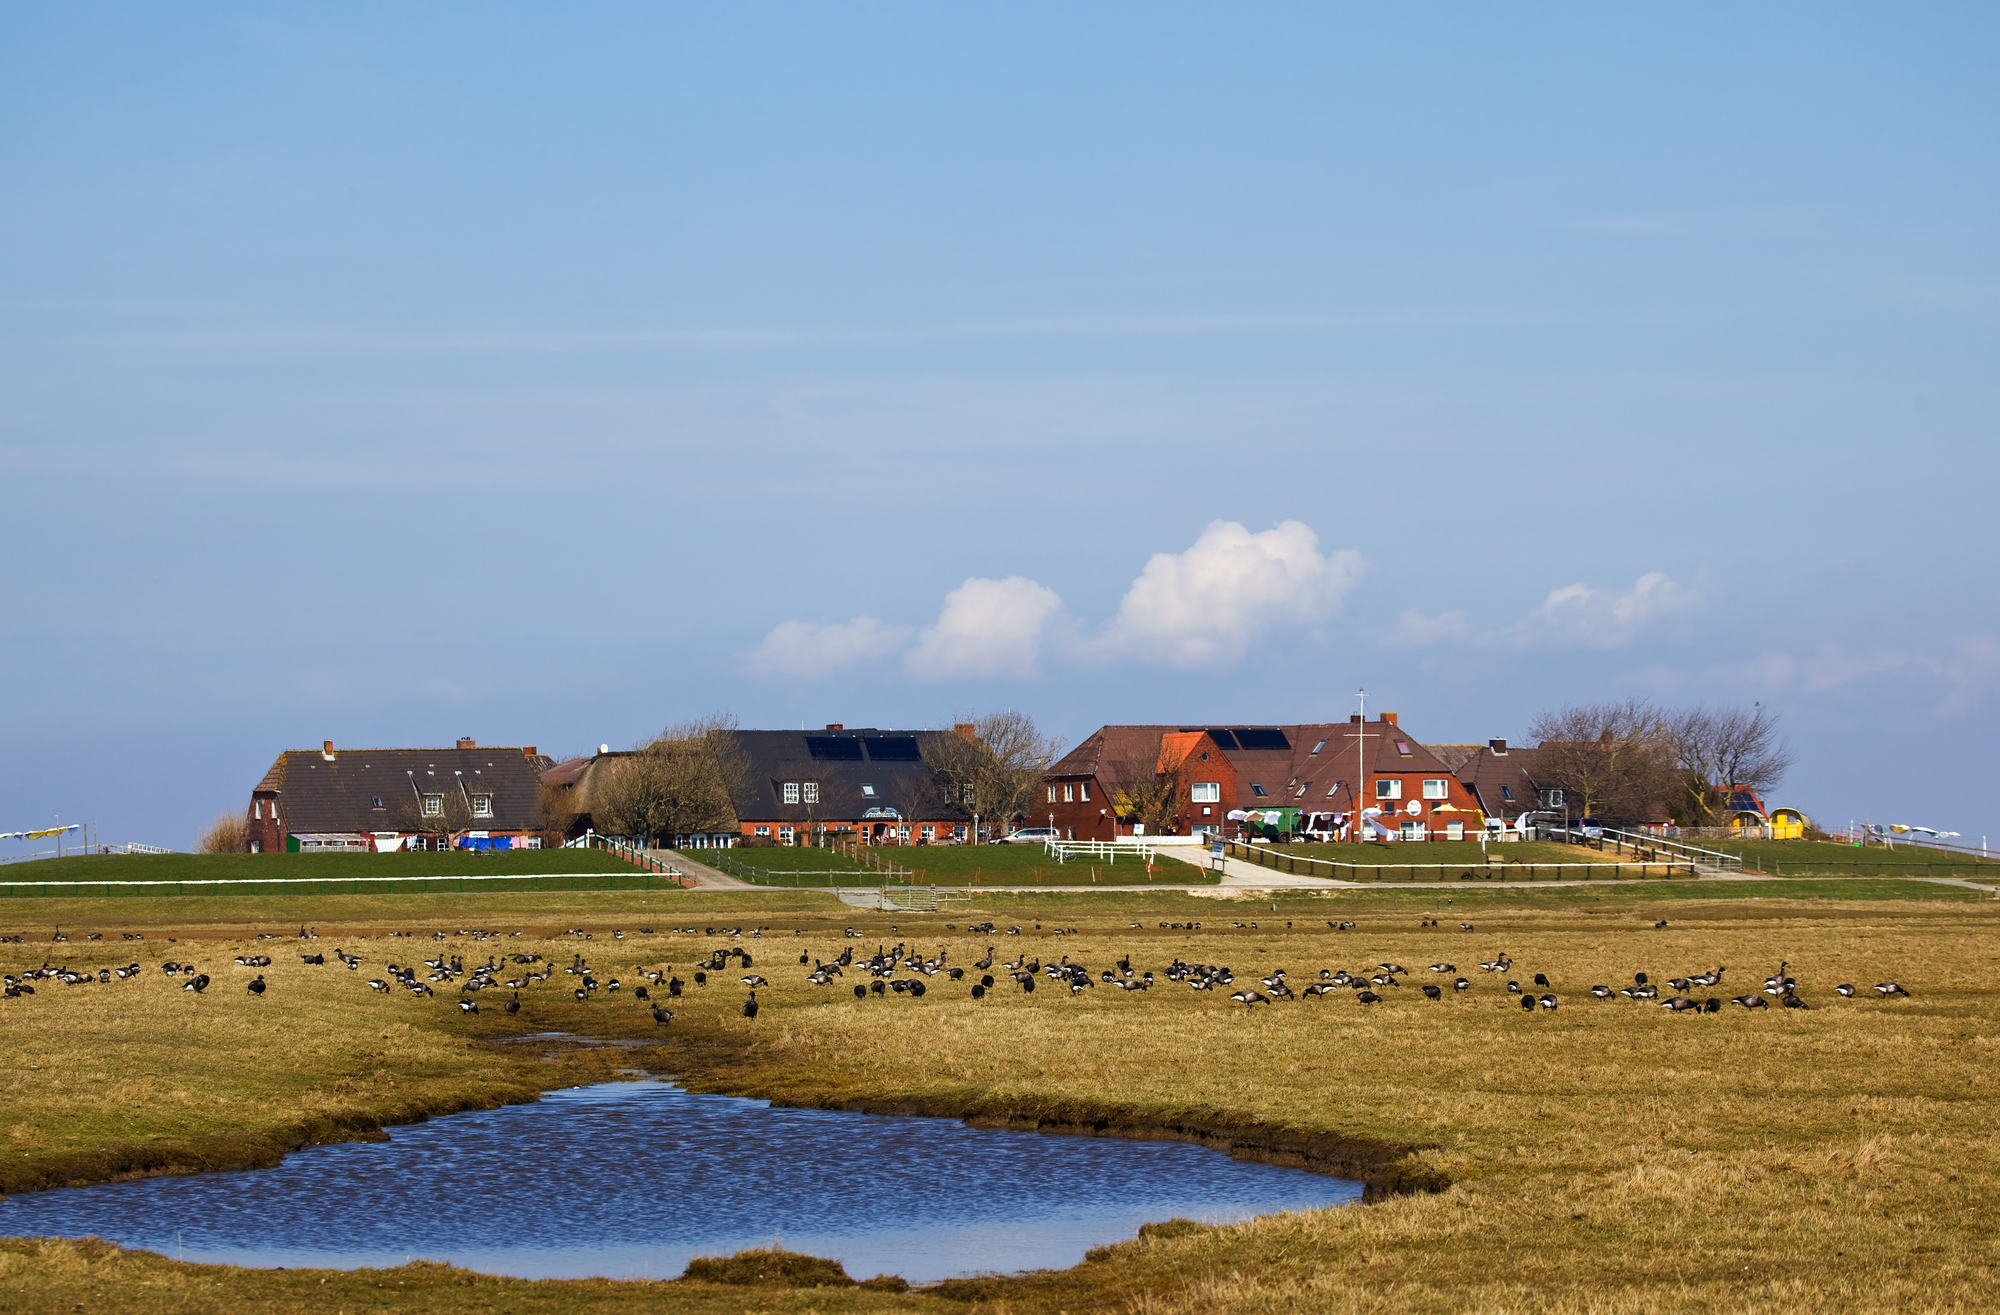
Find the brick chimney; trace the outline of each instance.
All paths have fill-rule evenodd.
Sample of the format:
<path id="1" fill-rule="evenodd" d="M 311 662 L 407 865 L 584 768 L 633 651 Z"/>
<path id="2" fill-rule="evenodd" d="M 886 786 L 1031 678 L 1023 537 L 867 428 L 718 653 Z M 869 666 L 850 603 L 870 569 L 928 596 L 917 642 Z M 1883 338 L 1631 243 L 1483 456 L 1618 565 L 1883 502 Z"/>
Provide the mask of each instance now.
<path id="1" fill-rule="evenodd" d="M 523 747 L 522 751 L 524 758 L 531 759 L 538 755 L 536 746 L 530 745 Z"/>
<path id="2" fill-rule="evenodd" d="M 1508 741 L 1503 738 L 1489 739 L 1489 746 L 1495 755 L 1505 755 L 1508 750 Z"/>
<path id="3" fill-rule="evenodd" d="M 954 725 L 954 730 L 962 739 L 973 743 L 976 739 L 976 725 L 971 723 L 960 723 Z"/>
<path id="4" fill-rule="evenodd" d="M 841 723 L 827 723 L 825 729 L 830 732 L 836 732 L 844 730 L 844 725 Z"/>
<path id="5" fill-rule="evenodd" d="M 1350 724 L 1358 725 L 1362 724 L 1363 720 L 1362 716 L 1358 714 L 1350 714 Z"/>
<path id="6" fill-rule="evenodd" d="M 1386 712 L 1381 715 L 1384 722 L 1390 725 L 1397 725 L 1397 714 L 1393 712 Z"/>
<path id="7" fill-rule="evenodd" d="M 470 750 L 476 748 L 476 744 L 473 738 L 467 737 L 461 737 L 457 742 L 456 747 L 460 750 Z"/>

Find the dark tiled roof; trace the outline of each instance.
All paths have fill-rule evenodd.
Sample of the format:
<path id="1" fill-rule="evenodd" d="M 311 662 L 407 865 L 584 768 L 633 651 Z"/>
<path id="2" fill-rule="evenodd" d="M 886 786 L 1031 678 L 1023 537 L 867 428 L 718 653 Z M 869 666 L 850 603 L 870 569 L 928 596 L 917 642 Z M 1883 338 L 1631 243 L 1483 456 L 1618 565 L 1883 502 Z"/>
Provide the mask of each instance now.
<path id="1" fill-rule="evenodd" d="M 1534 810 L 1539 802 L 1535 773 L 1539 754 L 1537 749 L 1514 747 L 1497 754 L 1491 747 L 1481 745 L 1474 756 L 1453 774 L 1472 791 L 1486 815 L 1511 820 L 1522 812 Z M 1511 801 L 1500 790 L 1505 785 L 1515 797 Z"/>
<path id="2" fill-rule="evenodd" d="M 952 731 L 909 731 L 855 728 L 838 731 L 731 731 L 743 758 L 743 769 L 731 795 L 738 817 L 747 822 L 810 822 L 864 819 L 870 809 L 894 809 L 903 821 L 956 819 L 961 811 L 945 802 L 932 768 L 921 759 L 926 747 Z M 785 804 L 781 791 L 785 782 L 818 783 L 818 804 Z"/>
<path id="3" fill-rule="evenodd" d="M 287 833 L 395 831 L 412 829 L 418 793 L 437 793 L 462 787 L 467 795 L 492 794 L 493 817 L 476 819 L 474 827 L 498 831 L 532 830 L 538 827 L 537 771 L 549 761 L 546 757 L 527 758 L 519 747 L 472 748 L 341 750 L 329 756 L 320 750 L 284 751 L 265 775 L 257 791 L 277 791 L 284 829 Z"/>

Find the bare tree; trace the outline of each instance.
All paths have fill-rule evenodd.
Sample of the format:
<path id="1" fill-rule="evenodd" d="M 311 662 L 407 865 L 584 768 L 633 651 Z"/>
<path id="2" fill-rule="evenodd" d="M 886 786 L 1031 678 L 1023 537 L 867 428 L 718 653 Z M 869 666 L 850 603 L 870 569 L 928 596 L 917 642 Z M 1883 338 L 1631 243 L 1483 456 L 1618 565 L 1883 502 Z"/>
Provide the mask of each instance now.
<path id="1" fill-rule="evenodd" d="M 574 783 L 560 784 L 547 773 L 543 773 L 537 783 L 537 800 L 538 824 L 543 832 L 544 846 L 558 846 L 567 842 L 570 830 L 585 811 L 584 801 Z M 573 757 L 558 765 L 565 768 L 578 760 Z"/>
<path id="2" fill-rule="evenodd" d="M 1170 765 L 1165 762 L 1163 751 L 1164 735 L 1151 737 L 1147 745 L 1134 749 L 1112 767 L 1118 781 L 1111 788 L 1111 804 L 1118 816 L 1139 823 L 1152 835 L 1172 834 L 1178 826 L 1181 807 L 1185 795 L 1182 769 L 1187 758 Z"/>
<path id="3" fill-rule="evenodd" d="M 1764 793 L 1775 788 L 1792 765 L 1793 753 L 1787 740 L 1778 729 L 1780 715 L 1761 708 L 1709 708 L 1704 706 L 1679 712 L 1666 719 L 1665 728 L 1681 778 L 1677 810 L 1695 825 L 1717 825 L 1728 803 L 1727 792 L 1731 787 Z"/>
<path id="4" fill-rule="evenodd" d="M 740 830 L 733 797 L 732 774 L 739 776 L 748 769 L 733 737 L 734 720 L 718 715 L 669 727 L 635 752 L 605 764 L 591 788 L 589 804 L 597 829 L 630 838 L 643 846 L 661 837 Z"/>
<path id="5" fill-rule="evenodd" d="M 202 834 L 198 842 L 198 853 L 217 854 L 246 852 L 248 848 L 248 823 L 242 815 L 225 813 L 219 817 Z"/>
<path id="6" fill-rule="evenodd" d="M 403 804 L 400 828 L 430 841 L 439 842 L 434 847 L 447 850 L 455 847 L 456 841 L 464 832 L 474 829 L 475 819 L 471 803 L 462 785 L 455 783 L 427 793 L 419 791 Z"/>
<path id="7" fill-rule="evenodd" d="M 1537 783 L 1557 786 L 1579 807 L 1583 816 L 1606 815 L 1640 819 L 1654 814 L 1671 792 L 1673 757 L 1664 714 L 1647 700 L 1629 699 L 1617 702 L 1573 705 L 1537 715 L 1529 725 L 1529 734 L 1539 740 Z"/>
<path id="8" fill-rule="evenodd" d="M 972 718 L 962 723 L 972 726 L 971 735 L 940 735 L 927 742 L 924 759 L 942 786 L 947 800 L 965 810 L 973 819 L 975 843 L 981 819 L 996 820 L 1004 824 L 1023 814 L 1042 784 L 1044 774 L 1061 749 L 1060 740 L 1039 734 L 1030 715 L 1012 710 Z"/>

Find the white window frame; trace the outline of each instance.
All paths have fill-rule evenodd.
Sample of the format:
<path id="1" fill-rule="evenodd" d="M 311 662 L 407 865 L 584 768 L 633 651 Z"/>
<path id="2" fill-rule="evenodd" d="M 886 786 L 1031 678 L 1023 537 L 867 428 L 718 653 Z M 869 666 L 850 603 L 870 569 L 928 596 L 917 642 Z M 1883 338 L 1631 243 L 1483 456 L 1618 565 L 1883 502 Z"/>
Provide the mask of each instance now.
<path id="1" fill-rule="evenodd" d="M 778 830 L 778 838 L 781 844 L 791 846 L 794 841 L 794 827 L 787 825 L 779 825 Z"/>
<path id="2" fill-rule="evenodd" d="M 1446 839 L 1452 841 L 1462 841 L 1464 837 L 1464 823 L 1460 821 L 1451 821 L 1446 824 Z"/>
<path id="3" fill-rule="evenodd" d="M 800 800 L 800 793 L 799 782 L 793 781 L 784 781 L 781 786 L 781 801 L 784 805 L 791 806 L 799 805 Z"/>
<path id="4" fill-rule="evenodd" d="M 1053 783 L 1047 784 L 1047 803 L 1053 803 L 1057 802 L 1057 786 Z"/>
<path id="5" fill-rule="evenodd" d="M 1063 797 L 1062 802 L 1067 803 L 1074 802 L 1074 784 L 1065 782 L 1062 787 L 1062 793 Z"/>
<path id="6" fill-rule="evenodd" d="M 801 783 L 802 799 L 805 804 L 816 804 L 820 802 L 820 783 L 816 781 L 806 781 Z"/>
<path id="7" fill-rule="evenodd" d="M 758 837 L 770 837 L 772 828 L 768 825 L 755 825 L 753 834 Z"/>
<path id="8" fill-rule="evenodd" d="M 1079 800 L 1083 802 L 1090 802 L 1090 789 L 1088 781 L 1078 782 Z"/>
<path id="9" fill-rule="evenodd" d="M 926 824 L 920 827 L 920 838 L 927 840 L 935 840 L 936 836 L 936 827 L 932 824 Z"/>
<path id="10" fill-rule="evenodd" d="M 1400 826 L 1400 839 L 1406 842 L 1423 841 L 1426 837 L 1422 822 L 1405 819 Z"/>
<path id="11" fill-rule="evenodd" d="M 1426 800 L 1448 800 L 1448 781 L 1444 779 L 1425 778 L 1422 783 L 1422 797 Z"/>
<path id="12" fill-rule="evenodd" d="M 491 794 L 472 794 L 471 798 L 472 806 L 472 815 L 477 818 L 490 818 L 494 816 L 493 803 L 493 798 Z"/>
<path id="13" fill-rule="evenodd" d="M 1399 800 L 1401 796 L 1401 778 L 1378 778 L 1376 782 L 1376 788 L 1375 799 L 1380 800 Z"/>
<path id="14" fill-rule="evenodd" d="M 443 815 L 444 796 L 440 794 L 425 794 L 423 798 L 423 815 L 429 817 L 437 817 Z"/>
<path id="15" fill-rule="evenodd" d="M 1193 783 L 1191 790 L 1191 802 L 1200 803 L 1217 803 L 1221 802 L 1220 789 L 1220 782 L 1198 782 Z"/>

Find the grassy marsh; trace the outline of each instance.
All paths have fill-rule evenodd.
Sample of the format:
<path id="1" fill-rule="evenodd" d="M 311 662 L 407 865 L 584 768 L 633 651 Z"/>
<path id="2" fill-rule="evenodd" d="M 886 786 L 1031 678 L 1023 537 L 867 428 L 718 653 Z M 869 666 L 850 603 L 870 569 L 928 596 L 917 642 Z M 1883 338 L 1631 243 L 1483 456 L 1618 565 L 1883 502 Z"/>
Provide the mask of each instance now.
<path id="1" fill-rule="evenodd" d="M 607 1062 L 585 1053 L 560 1064 L 479 1044 L 510 1032 L 552 1030 L 662 1038 L 649 1063 L 702 1087 L 817 1105 L 930 1112 L 1104 1134 L 1165 1130 L 1250 1154 L 1360 1172 L 1386 1188 L 1370 1206 L 1192 1230 L 1156 1230 L 1065 1271 L 895 1293 L 842 1289 L 729 1291 L 696 1284 L 520 1283 L 430 1266 L 346 1275 L 215 1270 L 74 1243 L 0 1245 L 0 1304 L 92 1309 L 144 1293 L 149 1308 L 192 1311 L 251 1302 L 273 1308 L 528 1309 L 1385 1310 L 1943 1309 L 1992 1305 L 2000 1174 L 1994 1138 L 2000 909 L 1973 891 L 1928 883 L 1782 881 L 1553 890 L 1293 892 L 1223 899 L 1166 893 L 993 895 L 947 914 L 861 914 L 817 896 L 685 894 L 679 924 L 771 926 L 751 947 L 771 985 L 755 1022 L 741 1018 L 735 974 L 687 999 L 664 1036 L 636 1004 L 529 992 L 521 1020 L 365 990 L 384 958 L 532 950 L 563 964 L 577 949 L 611 972 L 690 961 L 724 939 L 697 933 L 609 940 L 630 895 L 579 897 L 518 939 L 356 942 L 363 971 L 299 966 L 295 941 L 201 940 L 203 966 L 251 948 L 273 955 L 270 994 L 251 1000 L 230 964 L 200 1002 L 159 979 L 44 990 L 0 1009 L 20 1061 L 3 1075 L 10 1171 L 55 1180 L 132 1147 L 178 1149 L 131 1166 L 200 1165 L 203 1137 L 246 1128 L 275 1146 L 291 1135 L 354 1136 L 373 1120 L 516 1097 Z M 901 940 L 967 967 L 986 950 L 1107 967 L 1121 954 L 1158 975 L 1174 957 L 1232 966 L 1241 985 L 1279 966 L 1300 986 L 1328 968 L 1399 962 L 1416 971 L 1372 1008 L 1348 995 L 1250 1009 L 1161 980 L 1150 992 L 1003 988 L 982 1002 L 936 978 L 927 997 L 854 1000 L 846 985 L 810 987 L 796 961 Z M 1717 996 L 1754 991 L 1783 959 L 1814 1008 L 1677 1017 L 1650 1003 L 1593 1001 L 1587 987 L 1729 966 Z M 8 972 L 61 950 L 79 967 L 140 959 L 149 969 L 184 946 L 147 942 L 0 946 Z M 392 925 L 417 930 L 515 926 L 484 896 L 472 907 L 403 907 Z M 1453 962 L 1474 989 L 1433 1002 L 1417 993 L 1431 962 Z M 1547 974 L 1562 1007 L 1525 1014 L 1503 984 Z M 1899 979 L 1915 998 L 1881 1001 L 1867 986 Z M 1473 965 L 1505 949 L 1515 970 L 1487 975 Z M 296 930 L 293 906 L 271 903 L 273 930 Z M 1842 980 L 1864 987 L 1854 1001 L 1832 995 Z M 964 934 L 982 916 L 1002 934 Z"/>

